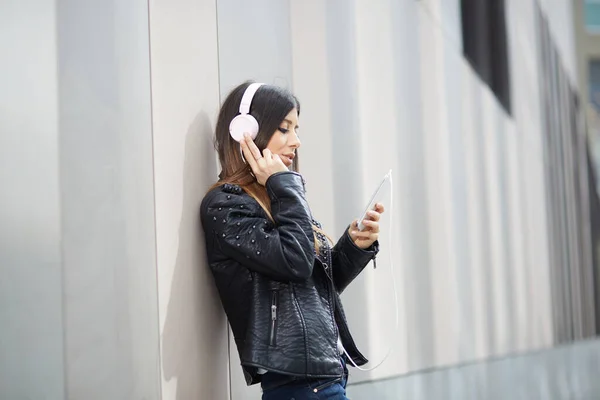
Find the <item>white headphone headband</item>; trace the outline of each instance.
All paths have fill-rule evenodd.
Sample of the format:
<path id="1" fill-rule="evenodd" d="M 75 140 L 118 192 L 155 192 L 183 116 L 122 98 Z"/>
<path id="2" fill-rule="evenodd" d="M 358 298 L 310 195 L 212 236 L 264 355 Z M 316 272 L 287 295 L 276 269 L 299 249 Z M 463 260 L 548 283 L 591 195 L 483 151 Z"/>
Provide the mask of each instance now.
<path id="1" fill-rule="evenodd" d="M 264 84 L 262 83 L 252 83 L 246 89 L 242 98 L 239 109 L 240 114 L 244 115 L 249 113 L 250 107 L 254 96 L 257 90 Z"/>
<path id="2" fill-rule="evenodd" d="M 255 139 L 259 130 L 259 125 L 256 119 L 249 114 L 251 103 L 256 92 L 264 83 L 252 83 L 245 90 L 240 103 L 239 110 L 239 114 L 230 122 L 229 129 L 231 137 L 239 143 L 243 138 L 245 133 L 251 134 L 252 139 Z"/>

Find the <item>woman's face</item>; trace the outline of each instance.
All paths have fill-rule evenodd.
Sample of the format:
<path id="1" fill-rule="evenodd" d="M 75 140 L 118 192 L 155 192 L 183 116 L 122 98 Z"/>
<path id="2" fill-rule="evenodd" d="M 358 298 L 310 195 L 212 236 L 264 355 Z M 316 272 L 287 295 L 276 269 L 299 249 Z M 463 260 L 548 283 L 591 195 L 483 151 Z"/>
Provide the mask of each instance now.
<path id="1" fill-rule="evenodd" d="M 284 164 L 289 168 L 292 164 L 295 154 L 296 149 L 300 147 L 301 143 L 298 134 L 298 114 L 295 108 L 289 112 L 269 141 L 267 147 L 273 154 L 278 154 L 281 158 Z"/>

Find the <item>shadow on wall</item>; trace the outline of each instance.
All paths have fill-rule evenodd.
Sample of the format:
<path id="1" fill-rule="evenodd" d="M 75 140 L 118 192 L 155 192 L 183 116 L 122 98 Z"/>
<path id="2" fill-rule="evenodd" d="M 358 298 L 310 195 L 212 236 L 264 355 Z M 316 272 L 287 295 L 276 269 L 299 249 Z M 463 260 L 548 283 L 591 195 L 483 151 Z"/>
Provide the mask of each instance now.
<path id="1" fill-rule="evenodd" d="M 199 210 L 202 199 L 207 190 L 217 177 L 216 158 L 212 140 L 213 132 L 208 115 L 204 112 L 200 112 L 191 124 L 186 137 L 183 173 L 183 199 L 181 220 L 179 230 L 179 243 L 170 296 L 162 339 L 162 367 L 165 380 L 177 379 L 177 393 L 176 400 L 207 399 L 219 400 L 227 398 L 228 377 L 227 366 L 227 323 L 214 285 L 212 276 L 206 264 L 204 235 L 199 225 Z"/>

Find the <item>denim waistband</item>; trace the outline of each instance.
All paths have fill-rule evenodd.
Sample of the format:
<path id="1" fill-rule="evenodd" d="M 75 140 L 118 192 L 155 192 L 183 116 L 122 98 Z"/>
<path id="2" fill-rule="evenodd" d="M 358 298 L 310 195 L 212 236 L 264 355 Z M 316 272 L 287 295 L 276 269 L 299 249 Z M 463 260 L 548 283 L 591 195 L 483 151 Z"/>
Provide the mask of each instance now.
<path id="1" fill-rule="evenodd" d="M 330 379 L 336 379 L 334 378 L 310 378 L 299 376 L 295 376 L 283 374 L 272 372 L 268 372 L 262 376 L 261 381 L 261 387 L 263 391 L 270 390 L 283 386 L 287 385 L 291 385 L 315 382 Z M 347 369 L 345 360 L 342 358 L 340 361 L 342 365 L 345 377 L 349 374 Z"/>

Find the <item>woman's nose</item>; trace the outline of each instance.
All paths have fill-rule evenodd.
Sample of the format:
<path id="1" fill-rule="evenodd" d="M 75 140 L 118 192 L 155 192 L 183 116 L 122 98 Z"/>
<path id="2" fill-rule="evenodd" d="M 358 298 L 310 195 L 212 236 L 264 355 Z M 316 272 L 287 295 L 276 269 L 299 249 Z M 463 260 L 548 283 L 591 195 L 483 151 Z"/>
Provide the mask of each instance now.
<path id="1" fill-rule="evenodd" d="M 301 146 L 301 142 L 299 137 L 295 131 L 291 138 L 290 147 L 297 148 Z"/>

